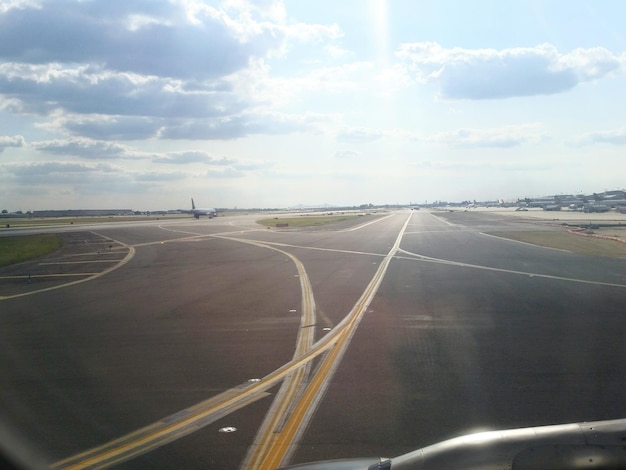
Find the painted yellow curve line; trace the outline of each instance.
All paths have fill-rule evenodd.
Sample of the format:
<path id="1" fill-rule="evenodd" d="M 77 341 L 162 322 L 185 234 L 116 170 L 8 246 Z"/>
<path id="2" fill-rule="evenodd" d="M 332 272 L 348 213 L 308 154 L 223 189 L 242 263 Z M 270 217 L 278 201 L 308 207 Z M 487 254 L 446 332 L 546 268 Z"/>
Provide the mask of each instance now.
<path id="1" fill-rule="evenodd" d="M 146 427 L 117 439 L 52 464 L 52 468 L 74 469 L 97 468 L 104 468 L 127 460 L 172 441 L 201 428 L 207 424 L 215 414 L 221 417 L 237 409 L 246 404 L 257 395 L 265 391 L 284 379 L 288 375 L 327 350 L 333 344 L 334 336 L 328 334 L 304 355 L 291 361 L 265 377 L 259 382 L 237 389 L 230 390 Z"/>
<path id="2" fill-rule="evenodd" d="M 275 430 L 288 416 L 291 408 L 304 382 L 308 376 L 309 365 L 306 364 L 297 369 L 286 378 L 276 396 L 261 426 L 258 431 L 253 444 L 245 457 L 241 467 L 247 469 L 256 470 L 267 449 L 272 448 Z M 294 359 L 309 351 L 313 343 L 315 330 L 314 326 L 316 321 L 315 310 L 315 303 L 311 284 L 303 264 L 296 256 L 275 247 L 268 246 L 263 243 L 249 240 L 245 242 L 265 247 L 279 252 L 287 256 L 293 261 L 297 268 L 301 286 L 302 304 L 301 322 L 294 354 Z"/>
<path id="3" fill-rule="evenodd" d="M 251 387 L 242 393 L 237 390 L 230 390 L 199 404 L 132 433 L 89 450 L 54 463 L 51 468 L 74 469 L 105 468 L 125 461 L 191 433 L 210 423 L 206 422 L 199 424 L 202 419 L 210 420 L 212 414 L 227 410 L 233 412 L 263 396 L 259 395 L 264 391 L 265 387 Z M 189 413 L 186 419 L 176 419 L 177 415 Z"/>
<path id="4" fill-rule="evenodd" d="M 105 468 L 124 462 L 180 438 L 202 428 L 211 422 L 258 399 L 259 395 L 295 372 L 306 367 L 308 363 L 332 348 L 335 352 L 329 355 L 331 360 L 323 361 L 322 374 L 313 382 L 317 385 L 304 395 L 307 399 L 299 401 L 307 406 L 298 404 L 290 420 L 298 425 L 286 423 L 285 429 L 302 429 L 303 416 L 310 414 L 310 408 L 320 397 L 319 391 L 327 382 L 327 378 L 338 363 L 363 313 L 376 292 L 386 269 L 393 255 L 397 250 L 404 231 L 410 220 L 409 216 L 394 245 L 361 298 L 350 313 L 330 332 L 316 343 L 310 345 L 313 339 L 308 327 L 312 319 L 303 314 L 297 349 L 301 354 L 263 378 L 258 382 L 225 392 L 136 431 L 109 442 L 54 463 L 52 468 L 67 469 Z M 216 235 L 209 235 L 214 238 L 221 238 L 253 245 L 281 252 L 292 259 L 298 267 L 299 261 L 293 255 L 261 242 Z M 314 311 L 314 302 L 307 276 L 301 285 L 303 292 L 303 311 Z M 290 432 L 284 434 L 292 441 L 297 432 Z M 301 277 L 307 275 L 303 267 L 299 273 Z M 298 389 L 294 386 L 302 379 L 294 380 L 293 391 Z M 270 447 L 271 455 L 278 446 L 274 445 Z M 342 348 L 332 347 L 341 342 Z"/>
<path id="5" fill-rule="evenodd" d="M 364 314 L 375 295 L 383 279 L 391 260 L 399 249 L 401 240 L 411 218 L 409 215 L 394 244 L 365 290 L 351 311 L 338 326 L 338 331 L 334 345 L 322 362 L 315 375 L 297 404 L 281 432 L 274 436 L 272 446 L 267 452 L 257 468 L 261 470 L 274 470 L 287 460 L 294 441 L 302 433 L 328 385 L 330 379 L 337 368 Z"/>
<path id="6" fill-rule="evenodd" d="M 126 461 L 191 433 L 222 417 L 225 412 L 232 412 L 260 398 L 260 394 L 289 375 L 293 377 L 290 389 L 290 398 L 297 391 L 305 377 L 304 370 L 306 363 L 324 351 L 320 347 L 317 353 L 307 356 L 303 354 L 310 350 L 314 339 L 312 331 L 308 326 L 315 322 L 315 304 L 309 280 L 303 265 L 296 257 L 278 248 L 267 246 L 260 242 L 219 236 L 214 238 L 222 238 L 253 245 L 277 251 L 289 257 L 296 265 L 299 274 L 302 293 L 302 309 L 301 326 L 298 335 L 294 360 L 265 377 L 260 383 L 251 385 L 234 392 L 225 392 L 210 399 L 139 430 L 122 437 L 55 463 L 52 468 L 76 469 L 95 468 L 104 468 Z"/>

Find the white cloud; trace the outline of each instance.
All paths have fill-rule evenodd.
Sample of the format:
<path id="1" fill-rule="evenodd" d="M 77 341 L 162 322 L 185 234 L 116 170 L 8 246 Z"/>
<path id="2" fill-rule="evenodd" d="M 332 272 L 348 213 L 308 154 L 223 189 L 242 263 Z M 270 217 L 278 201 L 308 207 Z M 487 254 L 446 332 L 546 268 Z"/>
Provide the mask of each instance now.
<path id="1" fill-rule="evenodd" d="M 355 143 L 368 143 L 379 139 L 384 136 L 384 132 L 378 129 L 374 129 L 361 127 L 345 127 L 337 133 L 336 137 L 338 142 Z"/>
<path id="2" fill-rule="evenodd" d="M 148 159 L 154 163 L 161 164 L 186 165 L 197 163 L 216 166 L 232 166 L 242 170 L 259 168 L 248 163 L 242 163 L 235 159 L 226 157 L 217 157 L 205 151 L 197 150 L 191 150 L 159 153 L 138 151 L 129 146 L 118 144 L 113 142 L 83 138 L 71 138 L 48 141 L 34 142 L 33 147 L 40 152 L 66 156 L 74 156 L 84 159 L 94 160 L 113 159 Z M 78 168 L 93 168 L 95 167 L 79 163 Z M 77 168 L 70 165 L 69 168 Z"/>
<path id="3" fill-rule="evenodd" d="M 4 166 L 4 171 L 14 177 L 19 182 L 30 185 L 38 184 L 67 183 L 77 183 L 86 182 L 86 176 L 97 174 L 107 174 L 115 171 L 113 167 L 106 164 L 59 161 L 57 162 L 43 162 L 11 163 Z"/>
<path id="4" fill-rule="evenodd" d="M 215 81 L 204 84 L 201 89 L 189 87 L 179 80 L 127 73 L 113 72 L 89 65 L 71 66 L 55 63 L 40 65 L 5 63 L 0 65 L 0 89 L 6 98 L 19 100 L 22 110 L 37 114 L 47 114 L 59 109 L 69 113 L 86 114 L 125 115 L 160 117 L 203 117 L 227 114 L 241 110 L 243 106 L 225 82 Z"/>
<path id="5" fill-rule="evenodd" d="M 131 1 L 116 4 L 114 8 L 106 8 L 103 3 L 65 0 L 42 1 L 39 8 L 10 9 L 0 15 L 0 56 L 6 61 L 36 64 L 53 63 L 90 63 L 103 65 L 109 70 L 167 77 L 206 79 L 222 76 L 246 67 L 249 57 L 263 55 L 273 48 L 279 48 L 284 38 L 268 24 L 256 23 L 242 31 L 241 23 L 232 20 L 226 13 L 196 2 Z"/>
<path id="6" fill-rule="evenodd" d="M 179 152 L 169 152 L 163 155 L 155 156 L 152 161 L 156 163 L 179 164 L 185 165 L 188 164 L 198 163 L 223 166 L 236 164 L 236 160 L 225 157 L 218 158 L 205 151 L 181 151 Z"/>
<path id="7" fill-rule="evenodd" d="M 402 129 L 384 129 L 360 127 L 343 126 L 335 135 L 337 141 L 347 143 L 367 143 L 376 141 L 383 138 L 414 141 L 423 140 L 413 132 Z"/>
<path id="8" fill-rule="evenodd" d="M 38 127 L 70 135 L 95 139 L 135 140 L 148 138 L 233 139 L 256 133 L 281 134 L 305 129 L 310 123 L 310 116 L 278 117 L 268 109 L 280 100 L 271 93 L 282 85 L 280 81 L 271 86 L 264 79 L 269 71 L 263 59 L 285 52 L 287 41 L 320 43 L 343 35 L 337 24 L 325 25 L 287 21 L 284 5 L 281 1 L 252 2 L 237 0 L 226 2 L 226 9 L 217 9 L 197 0 L 155 1 L 130 0 L 111 9 L 101 3 L 75 0 L 41 1 L 36 9 L 33 3 L 24 2 L 0 12 L 0 109 L 16 114 L 47 117 Z"/>
<path id="9" fill-rule="evenodd" d="M 18 187 L 32 188 L 36 186 L 50 194 L 55 194 L 61 186 L 65 194 L 74 198 L 82 196 L 95 195 L 105 195 L 109 197 L 117 191 L 125 193 L 141 193 L 149 187 L 154 187 L 162 183 L 184 180 L 190 176 L 186 173 L 180 172 L 139 171 L 126 169 L 116 166 L 102 163 L 58 161 L 56 162 L 18 163 L 4 165 L 3 170 L 7 178 Z"/>
<path id="10" fill-rule="evenodd" d="M 266 170 L 274 166 L 274 162 L 262 160 L 261 161 L 253 160 L 255 161 L 249 160 L 251 161 L 238 161 L 231 166 L 240 171 L 255 171 Z"/>
<path id="11" fill-rule="evenodd" d="M 539 161 L 520 161 L 500 159 L 495 161 L 491 160 L 478 160 L 421 160 L 410 163 L 412 167 L 425 171 L 455 173 L 461 177 L 465 171 L 477 172 L 485 174 L 496 172 L 542 172 L 555 170 L 563 164 L 559 162 Z"/>
<path id="12" fill-rule="evenodd" d="M 190 150 L 159 153 L 140 151 L 128 146 L 106 141 L 99 141 L 83 138 L 71 138 L 48 141 L 34 142 L 33 147 L 38 151 L 66 157 L 72 156 L 93 161 L 120 159 L 148 160 L 154 164 L 175 165 L 181 168 L 187 165 L 202 164 L 210 167 L 208 173 L 221 177 L 242 176 L 271 167 L 274 163 L 267 161 L 241 160 L 224 156 L 218 157 L 201 150 Z M 109 164 L 62 161 L 63 162 L 42 162 L 35 164 L 15 165 L 10 168 L 10 173 L 19 176 L 28 175 L 36 178 L 47 171 L 53 176 L 57 173 L 89 173 L 92 181 L 96 178 L 95 174 L 116 172 L 131 181 L 148 182 L 179 180 L 194 177 L 194 170 L 177 172 L 156 170 L 148 171 L 139 171 L 124 169 Z M 76 181 L 77 177 L 73 176 L 69 180 Z M 50 180 L 55 181 L 58 175 Z"/>
<path id="13" fill-rule="evenodd" d="M 333 59 L 343 59 L 355 56 L 354 52 L 344 48 L 342 48 L 333 44 L 329 44 L 324 48 Z"/>
<path id="14" fill-rule="evenodd" d="M 25 141 L 24 137 L 20 135 L 14 136 L 0 136 L 0 153 L 4 151 L 8 147 L 22 147 L 25 145 Z"/>
<path id="15" fill-rule="evenodd" d="M 535 144 L 548 139 L 546 135 L 542 133 L 540 127 L 534 123 L 529 125 L 513 126 L 508 126 L 496 128 L 483 129 L 469 128 L 462 128 L 457 130 L 438 133 L 424 139 L 427 142 L 452 145 L 462 147 L 496 147 L 503 148 L 514 147 L 525 144 Z"/>
<path id="16" fill-rule="evenodd" d="M 248 11 L 249 12 L 254 12 L 263 18 L 267 18 L 273 21 L 281 23 L 287 19 L 287 13 L 285 7 L 284 2 L 280 0 L 257 0 L 253 1 L 247 0 L 226 0 L 223 7 L 227 10 L 233 10 L 239 13 Z"/>
<path id="17" fill-rule="evenodd" d="M 279 0 L 133 0 L 105 2 L 78 0 L 0 0 L 0 119 L 5 137 L 0 136 L 0 151 L 5 161 L 0 167 L 0 196 L 34 205 L 63 193 L 56 207 L 71 207 L 76 201 L 100 204 L 102 193 L 139 205 L 166 206 L 191 188 L 210 188 L 216 204 L 257 204 L 260 196 L 272 205 L 322 198 L 322 191 L 338 191 L 327 197 L 341 203 L 372 194 L 371 175 L 385 174 L 374 200 L 429 191 L 404 170 L 434 174 L 429 184 L 435 193 L 450 185 L 476 185 L 465 173 L 494 170 L 502 187 L 517 177 L 525 191 L 529 179 L 540 179 L 547 194 L 559 179 L 607 187 L 620 176 L 605 169 L 619 167 L 621 145 L 626 145 L 619 105 L 624 93 L 618 81 L 625 58 L 618 41 L 608 41 L 598 26 L 585 31 L 567 30 L 574 22 L 559 23 L 559 44 L 606 46 L 559 50 L 552 44 L 507 49 L 513 38 L 491 34 L 478 11 L 466 21 L 475 25 L 471 34 L 454 28 L 421 29 L 398 19 L 403 10 L 390 4 L 387 28 L 373 27 L 368 15 L 352 14 L 336 1 L 313 6 Z M 567 96 L 499 102 L 464 102 L 442 103 L 436 96 L 451 100 L 481 100 L 560 93 L 578 87 L 574 101 Z M 540 176 L 531 163 L 560 158 L 559 174 Z M 577 150 L 549 143 L 548 131 L 557 138 L 578 132 Z M 537 36 L 520 29 L 513 40 L 520 44 L 536 44 Z M 36 185 L 52 195 L 18 197 L 22 190 Z M 431 37 L 441 42 L 393 43 Z M 594 169 L 590 162 L 601 157 L 608 165 Z M 486 172 L 479 190 L 489 193 Z M 478 43 L 492 45 L 492 49 L 467 46 Z M 145 190 L 145 199 L 127 196 Z M 411 159 L 423 160 L 413 168 L 406 163 Z M 392 155 L 394 166 L 380 156 Z M 88 192 L 99 195 L 93 199 L 82 197 Z M 329 183 L 344 177 L 345 185 Z M 603 126 L 597 133 L 590 123 Z"/>
<path id="18" fill-rule="evenodd" d="M 68 139 L 59 139 L 48 141 L 34 142 L 33 145 L 36 149 L 42 152 L 66 156 L 71 155 L 83 158 L 96 159 L 125 158 L 130 157 L 132 153 L 128 147 L 111 142 L 103 141 L 95 141 L 90 139 L 80 138 L 72 138 Z"/>
<path id="19" fill-rule="evenodd" d="M 121 23 L 125 25 L 128 30 L 135 32 L 143 28 L 149 27 L 152 25 L 157 25 L 162 24 L 167 26 L 172 25 L 165 21 L 160 21 L 159 19 L 143 14 L 131 14 Z"/>
<path id="20" fill-rule="evenodd" d="M 310 114 L 296 115 L 252 110 L 248 112 L 223 118 L 204 120 L 181 120 L 177 122 L 171 122 L 159 130 L 159 137 L 166 139 L 178 139 L 229 140 L 257 134 L 267 134 L 271 135 L 286 134 L 297 132 L 316 131 L 318 127 L 332 118 L 322 115 Z"/>
<path id="21" fill-rule="evenodd" d="M 604 131 L 597 131 L 584 134 L 579 138 L 572 141 L 573 145 L 587 145 L 601 143 L 606 143 L 616 145 L 626 145 L 626 126 L 616 129 Z"/>
<path id="22" fill-rule="evenodd" d="M 107 139 L 118 140 L 135 140 L 152 138 L 156 136 L 159 130 L 163 125 L 164 119 L 145 116 L 110 116 L 97 114 L 83 115 L 72 113 L 57 113 L 50 119 L 38 125 L 40 127 L 51 132 L 59 132 L 63 134 L 69 134 L 97 140 Z"/>
<path id="23" fill-rule="evenodd" d="M 339 150 L 334 154 L 335 158 L 340 159 L 352 159 L 357 158 L 361 155 L 360 152 L 355 151 L 351 150 Z"/>
<path id="24" fill-rule="evenodd" d="M 41 7 L 39 0 L 5 0 L 0 3 L 0 14 L 5 13 L 12 9 L 32 9 Z"/>
<path id="25" fill-rule="evenodd" d="M 446 48 L 434 42 L 403 44 L 396 53 L 419 82 L 433 84 L 439 88 L 443 99 L 494 99 L 559 93 L 570 89 L 581 83 L 606 77 L 618 72 L 623 68 L 625 61 L 624 56 L 618 56 L 601 47 L 576 49 L 569 53 L 560 53 L 554 45 L 544 44 L 534 47 L 503 49 L 482 49 Z"/>
<path id="26" fill-rule="evenodd" d="M 347 93 L 355 93 L 372 87 L 367 80 L 377 74 L 374 62 L 358 61 L 330 67 L 319 67 L 296 76 L 282 77 L 264 77 L 256 83 L 255 94 L 273 102 L 281 104 L 299 100 L 304 96 L 309 96 L 313 93 L 326 93 L 330 94 Z"/>
<path id="27" fill-rule="evenodd" d="M 137 172 L 134 176 L 134 180 L 141 182 L 166 182 L 179 181 L 184 179 L 188 177 L 187 173 L 179 172 L 173 172 L 169 171 L 167 172 L 150 171 L 146 172 Z"/>
<path id="28" fill-rule="evenodd" d="M 294 24 L 285 26 L 285 32 L 289 37 L 306 43 L 319 42 L 329 39 L 337 39 L 343 36 L 343 33 L 341 29 L 337 24 L 325 25 L 301 23 Z"/>

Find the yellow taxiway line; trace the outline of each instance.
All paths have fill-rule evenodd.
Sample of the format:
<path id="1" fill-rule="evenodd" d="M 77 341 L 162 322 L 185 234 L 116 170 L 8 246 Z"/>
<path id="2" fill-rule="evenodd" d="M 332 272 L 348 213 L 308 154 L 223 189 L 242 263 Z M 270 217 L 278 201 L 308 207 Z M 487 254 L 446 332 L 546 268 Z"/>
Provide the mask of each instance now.
<path id="1" fill-rule="evenodd" d="M 52 468 L 77 469 L 108 467 L 122 462 L 191 433 L 222 417 L 224 413 L 234 411 L 262 397 L 264 391 L 291 374 L 286 402 L 290 403 L 305 377 L 304 371 L 308 362 L 323 351 L 323 346 L 315 353 L 309 356 L 304 353 L 310 352 L 314 337 L 314 330 L 308 326 L 315 323 L 315 304 L 309 279 L 302 263 L 293 255 L 277 248 L 267 246 L 260 242 L 247 240 L 233 239 L 234 241 L 246 243 L 280 252 L 292 259 L 298 270 L 302 293 L 302 308 L 301 323 L 294 356 L 294 360 L 264 378 L 260 382 L 235 390 L 228 391 L 123 437 L 55 463 Z M 277 415 L 282 416 L 286 410 Z"/>
<path id="2" fill-rule="evenodd" d="M 239 388 L 229 390 L 141 429 L 104 444 L 59 461 L 53 464 L 52 468 L 74 469 L 97 468 L 104 468 L 113 465 L 112 461 L 119 463 L 172 441 L 197 430 L 216 419 L 253 401 L 257 396 L 273 386 L 332 346 L 332 339 L 327 335 L 304 355 L 289 362 L 263 378 L 258 382 Z"/>
<path id="3" fill-rule="evenodd" d="M 337 368 L 361 319 L 375 295 L 385 274 L 391 260 L 399 249 L 401 240 L 411 218 L 409 215 L 395 242 L 365 290 L 351 311 L 338 326 L 333 346 L 322 362 L 315 375 L 291 413 L 288 420 L 282 430 L 273 436 L 271 447 L 267 447 L 258 451 L 265 452 L 264 456 L 258 459 L 258 470 L 274 470 L 284 463 L 294 442 L 302 433 L 325 391 L 334 372 Z"/>
<path id="4" fill-rule="evenodd" d="M 301 429 L 307 417 L 311 415 L 313 406 L 318 402 L 332 372 L 337 366 L 362 316 L 376 292 L 391 259 L 398 249 L 401 238 L 411 217 L 409 216 L 389 254 L 384 259 L 366 290 L 351 312 L 330 332 L 316 343 L 311 345 L 313 337 L 308 326 L 314 317 L 314 303 L 308 279 L 301 280 L 304 313 L 302 317 L 296 355 L 293 359 L 255 383 L 225 392 L 146 427 L 117 439 L 55 463 L 51 467 L 68 469 L 104 468 L 120 463 L 198 430 L 213 421 L 260 398 L 262 393 L 291 374 L 297 373 L 288 393 L 294 395 L 305 376 L 302 372 L 309 362 L 330 349 L 331 351 L 320 367 L 315 377 L 292 412 L 281 433 L 280 442 L 272 442 L 262 461 L 282 461 L 287 448 Z M 261 242 L 214 235 L 210 237 L 227 239 L 279 251 L 296 261 L 293 255 Z M 282 411 L 275 415 L 277 422 L 283 415 Z M 303 268 L 298 272 L 301 277 L 306 275 Z M 287 403 L 294 401 L 292 396 Z M 284 447 L 285 451 L 276 451 Z"/>

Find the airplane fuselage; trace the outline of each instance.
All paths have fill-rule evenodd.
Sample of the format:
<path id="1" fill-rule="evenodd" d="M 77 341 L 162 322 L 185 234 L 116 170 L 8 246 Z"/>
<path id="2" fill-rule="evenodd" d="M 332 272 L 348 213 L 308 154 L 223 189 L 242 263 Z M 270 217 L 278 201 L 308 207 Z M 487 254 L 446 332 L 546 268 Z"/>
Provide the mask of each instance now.
<path id="1" fill-rule="evenodd" d="M 215 209 L 209 208 L 199 208 L 195 209 L 192 209 L 192 213 L 195 218 L 198 219 L 202 216 L 207 216 L 210 218 L 216 217 L 217 213 Z"/>
<path id="2" fill-rule="evenodd" d="M 216 217 L 217 213 L 216 209 L 212 208 L 196 208 L 195 205 L 193 198 L 191 199 L 192 203 L 192 208 L 191 212 L 196 219 L 199 219 L 201 215 L 202 216 L 207 216 L 210 218 Z"/>

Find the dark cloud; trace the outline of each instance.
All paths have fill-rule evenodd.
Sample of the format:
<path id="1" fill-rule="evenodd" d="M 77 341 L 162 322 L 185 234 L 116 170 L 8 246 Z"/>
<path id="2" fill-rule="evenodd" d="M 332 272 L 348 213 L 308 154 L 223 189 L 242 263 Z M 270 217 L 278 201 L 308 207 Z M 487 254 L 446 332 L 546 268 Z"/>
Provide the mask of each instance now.
<path id="1" fill-rule="evenodd" d="M 64 156 L 74 156 L 88 160 L 139 159 L 150 160 L 153 164 L 184 165 L 199 163 L 222 169 L 217 171 L 224 172 L 229 169 L 242 172 L 265 168 L 272 165 L 266 162 L 242 162 L 232 158 L 215 156 L 206 151 L 194 150 L 160 153 L 153 153 L 136 150 L 128 146 L 105 141 L 99 141 L 82 138 L 71 138 L 48 141 L 34 142 L 33 147 L 40 152 Z M 58 171 L 78 172 L 109 171 L 122 171 L 115 167 L 110 166 L 68 162 L 64 163 L 50 162 L 13 167 L 13 174 L 27 174 L 32 175 L 48 173 L 53 174 Z M 173 179 L 180 179 L 184 178 L 184 173 L 151 171 L 144 173 L 134 173 L 132 177 L 139 181 L 168 181 L 171 174 Z"/>
<path id="2" fill-rule="evenodd" d="M 282 134 L 306 128 L 306 123 L 290 118 L 253 116 L 255 108 L 264 97 L 254 94 L 246 81 L 257 70 L 264 71 L 263 59 L 285 53 L 287 38 L 303 42 L 339 37 L 340 31 L 336 25 L 329 27 L 312 24 L 286 25 L 281 4 L 259 5 L 228 4 L 220 9 L 199 1 L 132 0 L 120 1 L 43 0 L 2 9 L 0 15 L 0 96 L 3 110 L 13 113 L 48 117 L 45 128 L 70 135 L 98 140 L 136 140 L 153 138 L 192 139 L 233 139 L 257 133 Z"/>
<path id="3" fill-rule="evenodd" d="M 37 114 L 46 114 L 60 108 L 69 113 L 132 116 L 149 116 L 153 118 L 166 118 L 187 117 L 196 118 L 218 116 L 234 113 L 243 109 L 245 105 L 230 91 L 218 91 L 221 87 L 208 84 L 207 89 L 199 90 L 197 84 L 190 90 L 182 83 L 161 78 L 116 73 L 84 67 L 65 68 L 57 64 L 36 66 L 20 64 L 2 64 L 0 68 L 0 89 L 6 97 L 20 100 L 24 111 Z"/>
<path id="4" fill-rule="evenodd" d="M 256 114 L 251 110 L 244 113 L 217 117 L 187 119 L 173 116 L 169 118 L 142 116 L 129 116 L 85 115 L 75 114 L 59 118 L 49 125 L 62 129 L 76 136 L 82 136 L 96 140 L 116 139 L 121 140 L 138 140 L 150 138 L 204 140 L 230 140 L 256 134 L 284 134 L 315 130 L 317 125 L 326 122 L 331 118 L 324 116 L 281 115 L 264 113 Z"/>
<path id="5" fill-rule="evenodd" d="M 87 116 L 74 115 L 60 119 L 57 125 L 74 135 L 78 135 L 94 139 L 141 140 L 155 137 L 165 121 L 158 118 L 127 116 Z"/>
<path id="6" fill-rule="evenodd" d="M 11 173 L 18 176 L 26 176 L 26 177 L 42 175 L 52 175 L 58 173 L 63 173 L 80 174 L 103 171 L 107 172 L 112 171 L 112 167 L 104 164 L 92 164 L 73 162 L 38 162 L 34 163 L 16 164 L 7 165 L 6 169 Z"/>
<path id="7" fill-rule="evenodd" d="M 8 179 L 18 185 L 49 187 L 58 186 L 63 187 L 66 191 L 78 194 L 111 194 L 116 190 L 135 193 L 140 192 L 148 185 L 152 186 L 161 182 L 179 181 L 189 177 L 183 172 L 162 172 L 152 171 L 138 172 L 128 171 L 116 166 L 100 163 L 62 162 L 41 162 L 39 163 L 17 163 L 5 165 L 3 170 Z"/>
<path id="8" fill-rule="evenodd" d="M 415 75 L 418 81 L 435 84 L 440 88 L 442 97 L 449 99 L 465 99 L 476 100 L 552 94 L 568 90 L 581 83 L 602 78 L 620 70 L 623 66 L 623 57 L 614 55 L 604 48 L 577 49 L 567 54 L 560 53 L 554 46 L 546 44 L 530 48 L 516 48 L 500 50 L 488 49 L 473 50 L 458 48 L 446 49 L 435 42 L 402 44 L 397 54 Z"/>
<path id="9" fill-rule="evenodd" d="M 41 184 L 45 185 L 56 184 L 86 184 L 92 181 L 94 177 L 111 174 L 115 171 L 111 166 L 104 164 L 96 164 L 69 162 L 36 162 L 38 163 L 9 164 L 4 166 L 4 171 L 20 184 L 34 185 Z"/>
<path id="10" fill-rule="evenodd" d="M 72 155 L 84 158 L 98 158 L 100 159 L 129 157 L 129 148 L 115 143 L 102 141 L 94 141 L 86 139 L 72 139 L 59 140 L 36 142 L 32 144 L 38 151 L 59 155 Z"/>
<path id="11" fill-rule="evenodd" d="M 250 105 L 241 100 L 224 77 L 248 66 L 251 57 L 261 57 L 284 40 L 268 23 L 252 26 L 230 21 L 226 14 L 207 6 L 191 12 L 184 2 L 147 1 L 109 2 L 55 1 L 41 2 L 41 7 L 12 9 L 0 14 L 0 79 L 0 91 L 12 112 L 45 115 L 55 114 L 61 126 L 73 134 L 98 139 L 142 139 L 154 137 L 165 121 L 182 118 L 203 119 L 232 116 Z"/>
<path id="12" fill-rule="evenodd" d="M 11 9 L 0 15 L 0 57 L 7 61 L 35 64 L 57 63 L 91 63 L 100 64 L 111 70 L 158 76 L 205 79 L 223 76 L 246 67 L 250 58 L 256 55 L 264 55 L 268 49 L 279 46 L 283 39 L 277 30 L 265 24 L 258 24 L 244 35 L 233 27 L 224 13 L 207 6 L 195 12 L 187 10 L 184 2 L 148 1 L 135 0 L 98 2 L 88 1 L 51 0 L 41 2 L 41 6 L 36 8 Z"/>

